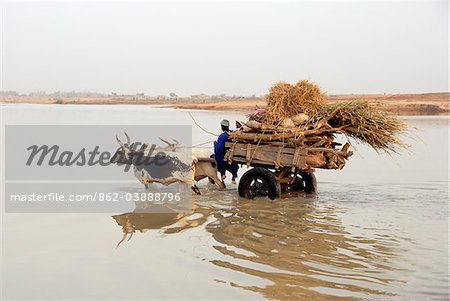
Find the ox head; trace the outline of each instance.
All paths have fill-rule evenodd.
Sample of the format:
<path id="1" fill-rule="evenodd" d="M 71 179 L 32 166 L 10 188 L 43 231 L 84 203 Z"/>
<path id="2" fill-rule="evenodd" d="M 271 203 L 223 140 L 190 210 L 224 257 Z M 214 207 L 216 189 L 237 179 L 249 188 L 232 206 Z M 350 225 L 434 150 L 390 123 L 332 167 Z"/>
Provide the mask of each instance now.
<path id="1" fill-rule="evenodd" d="M 174 139 L 172 139 L 173 143 L 170 142 L 160 137 L 159 138 L 160 140 L 166 144 L 167 144 L 167 146 L 163 148 L 160 149 L 168 151 L 172 151 L 174 152 L 178 150 L 181 146 L 178 140 Z"/>
<path id="2" fill-rule="evenodd" d="M 124 133 L 126 137 L 127 141 L 128 142 L 124 143 L 119 139 L 117 135 L 116 134 L 116 139 L 120 146 L 120 147 L 111 158 L 110 161 L 111 163 L 124 164 L 132 164 L 132 157 L 134 153 L 134 149 L 129 136 L 125 131 Z"/>
<path id="3" fill-rule="evenodd" d="M 126 139 L 125 143 L 120 140 L 116 134 L 116 139 L 120 147 L 118 149 L 111 158 L 110 161 L 111 163 L 122 164 L 128 164 L 130 165 L 141 162 L 142 163 L 143 157 L 147 156 L 151 157 L 156 147 L 155 145 L 151 145 L 147 143 L 135 142 L 131 143 L 131 140 L 128 134 L 124 132 Z M 160 148 L 158 151 L 162 151 Z"/>

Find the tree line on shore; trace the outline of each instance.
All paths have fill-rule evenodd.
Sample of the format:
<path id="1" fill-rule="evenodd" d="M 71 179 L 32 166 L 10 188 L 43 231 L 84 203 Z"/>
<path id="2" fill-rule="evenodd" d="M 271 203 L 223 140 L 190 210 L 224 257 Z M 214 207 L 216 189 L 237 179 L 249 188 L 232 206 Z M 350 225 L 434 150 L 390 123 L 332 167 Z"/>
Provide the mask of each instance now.
<path id="1" fill-rule="evenodd" d="M 167 95 L 163 95 L 149 96 L 144 93 L 128 94 L 121 94 L 113 92 L 108 94 L 102 93 L 85 91 L 81 92 L 73 91 L 58 91 L 52 92 L 38 91 L 27 93 L 21 93 L 11 90 L 0 91 L 0 96 L 9 96 L 18 97 L 22 96 L 29 97 L 39 97 L 62 98 L 122 98 L 162 100 L 164 99 L 177 100 L 225 100 L 248 99 L 254 99 L 261 98 L 261 96 L 251 95 L 252 96 L 229 95 L 224 93 L 216 95 L 210 95 L 202 93 L 189 96 L 178 96 L 176 93 L 172 92 Z"/>

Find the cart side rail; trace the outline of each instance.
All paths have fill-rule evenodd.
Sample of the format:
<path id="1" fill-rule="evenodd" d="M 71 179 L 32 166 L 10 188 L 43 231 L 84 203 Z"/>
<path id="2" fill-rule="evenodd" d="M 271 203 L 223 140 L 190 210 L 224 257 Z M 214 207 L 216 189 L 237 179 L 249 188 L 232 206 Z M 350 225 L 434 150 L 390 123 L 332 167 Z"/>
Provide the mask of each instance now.
<path id="1" fill-rule="evenodd" d="M 350 145 L 347 142 L 341 150 L 321 147 L 312 147 L 298 146 L 294 147 L 282 145 L 277 146 L 271 145 L 246 143 L 246 142 L 233 141 L 226 143 L 227 151 L 225 158 L 229 163 L 236 163 L 245 164 L 248 166 L 262 166 L 267 168 L 280 169 L 290 168 L 293 172 L 297 170 L 313 170 L 314 168 L 335 169 L 341 169 L 345 166 L 345 162 L 353 153 L 348 151 Z"/>

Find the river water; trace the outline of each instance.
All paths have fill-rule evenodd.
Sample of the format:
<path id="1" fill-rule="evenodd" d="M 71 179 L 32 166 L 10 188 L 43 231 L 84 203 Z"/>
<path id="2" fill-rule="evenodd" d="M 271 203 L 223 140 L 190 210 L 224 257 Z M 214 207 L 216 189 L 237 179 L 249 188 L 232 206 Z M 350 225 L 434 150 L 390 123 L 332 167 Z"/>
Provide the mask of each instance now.
<path id="1" fill-rule="evenodd" d="M 407 140 L 411 151 L 392 156 L 377 153 L 363 145 L 356 145 L 355 154 L 342 171 L 317 171 L 319 194 L 312 196 L 302 194 L 287 196 L 275 201 L 242 199 L 237 196 L 236 186 L 227 182 L 227 190 L 220 191 L 203 183 L 200 187 L 202 195 L 194 197 L 194 210 L 184 215 L 160 214 L 137 216 L 125 211 L 123 216 L 139 225 L 133 237 L 116 248 L 116 244 L 123 237 L 123 227 L 109 214 L 24 214 L 2 213 L 2 293 L 4 299 L 36 298 L 45 300 L 67 298 L 86 300 L 112 299 L 141 300 L 155 299 L 302 300 L 449 300 L 448 257 L 448 117 L 404 117 L 416 129 Z M 186 110 L 140 106 L 2 105 L 2 124 L 193 124 Z M 209 130 L 217 132 L 221 118 L 244 120 L 244 114 L 231 112 L 191 111 L 196 121 Z M 198 144 L 215 138 L 193 125 L 193 144 Z"/>

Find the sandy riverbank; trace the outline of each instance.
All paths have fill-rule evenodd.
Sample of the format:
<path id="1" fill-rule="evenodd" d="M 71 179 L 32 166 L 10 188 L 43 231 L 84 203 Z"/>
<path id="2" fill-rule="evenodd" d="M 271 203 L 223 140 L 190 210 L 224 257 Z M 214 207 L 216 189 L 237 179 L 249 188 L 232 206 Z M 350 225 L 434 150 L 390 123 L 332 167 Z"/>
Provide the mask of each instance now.
<path id="1" fill-rule="evenodd" d="M 217 99 L 204 99 L 200 100 L 186 99 L 162 99 L 140 98 L 110 98 L 106 97 L 102 98 L 78 98 L 74 97 L 62 98 L 42 97 L 20 96 L 0 96 L 0 103 L 18 104 L 22 103 L 39 104 L 53 104 L 114 105 L 129 104 L 166 105 L 176 108 L 187 109 L 220 110 L 247 111 L 253 110 L 255 106 L 264 107 L 265 103 L 264 98 L 246 98 L 225 100 Z M 448 115 L 450 111 L 449 101 L 450 93 L 444 93 L 403 94 L 379 95 L 374 94 L 366 95 L 330 95 L 328 98 L 330 102 L 336 102 L 352 100 L 368 100 L 377 104 L 379 108 L 397 115 Z"/>
<path id="2" fill-rule="evenodd" d="M 410 94 L 388 95 L 344 95 L 328 96 L 329 102 L 337 102 L 353 100 L 367 100 L 376 103 L 380 109 L 398 115 L 447 115 L 450 113 L 449 102 L 449 93 L 430 93 L 426 94 Z M 176 108 L 193 109 L 220 110 L 253 110 L 257 106 L 264 107 L 266 102 L 262 99 L 249 99 L 247 100 L 225 101 L 197 103 L 181 103 L 173 104 Z"/>

